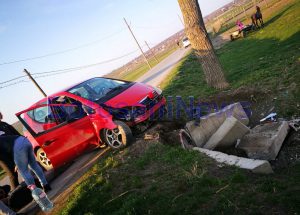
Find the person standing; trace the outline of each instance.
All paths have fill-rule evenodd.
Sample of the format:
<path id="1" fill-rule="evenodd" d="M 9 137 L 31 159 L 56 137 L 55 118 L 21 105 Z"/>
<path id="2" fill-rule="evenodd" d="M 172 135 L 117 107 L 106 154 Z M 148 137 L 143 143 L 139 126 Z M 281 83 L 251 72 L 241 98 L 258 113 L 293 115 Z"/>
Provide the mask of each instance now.
<path id="1" fill-rule="evenodd" d="M 1 120 L 3 120 L 3 116 L 1 112 L 0 113 L 0 135 L 20 135 L 20 133 L 11 125 L 3 121 Z"/>
<path id="2" fill-rule="evenodd" d="M 6 173 L 9 177 L 11 188 L 14 189 L 19 185 L 18 177 L 18 173 L 15 170 L 15 164 L 13 160 L 11 159 L 7 159 L 5 156 L 4 158 L 0 158 L 0 166 Z M 1 112 L 0 113 L 0 136 L 5 136 L 16 135 L 20 136 L 20 134 L 14 127 L 7 123 L 3 121 L 3 116 Z"/>
<path id="3" fill-rule="evenodd" d="M 19 172 L 22 176 L 28 188 L 35 186 L 35 182 L 33 177 L 30 172 L 29 167 L 32 170 L 39 180 L 45 192 L 50 191 L 51 188 L 46 179 L 42 169 L 38 164 L 35 158 L 32 146 L 30 142 L 26 137 L 17 135 L 5 136 L 1 135 L 0 138 L 0 160 L 9 160 L 14 162 L 17 167 Z"/>

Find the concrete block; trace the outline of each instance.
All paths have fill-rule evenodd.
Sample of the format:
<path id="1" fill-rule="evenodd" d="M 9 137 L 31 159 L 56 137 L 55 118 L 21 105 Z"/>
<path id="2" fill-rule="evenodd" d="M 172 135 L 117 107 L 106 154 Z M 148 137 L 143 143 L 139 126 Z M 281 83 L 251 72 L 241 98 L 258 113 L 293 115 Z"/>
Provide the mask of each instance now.
<path id="1" fill-rule="evenodd" d="M 224 122 L 218 129 L 209 139 L 203 148 L 212 150 L 216 148 L 223 148 L 235 145 L 237 139 L 241 139 L 245 134 L 250 132 L 250 129 L 234 117 L 232 116 L 228 118 L 224 121 Z"/>
<path id="2" fill-rule="evenodd" d="M 269 162 L 265 160 L 257 160 L 229 155 L 221 152 L 215 151 L 210 150 L 197 147 L 194 147 L 193 150 L 198 151 L 205 154 L 220 163 L 226 164 L 231 166 L 235 166 L 240 168 L 249 170 L 255 173 L 265 174 L 269 174 L 273 173 L 272 167 L 271 166 Z"/>
<path id="3" fill-rule="evenodd" d="M 276 158 L 284 140 L 288 133 L 289 129 L 288 122 L 285 121 L 281 122 L 273 122 L 262 125 L 259 125 L 252 129 L 249 134 L 245 135 L 241 140 L 241 141 L 237 146 L 237 148 L 244 150 L 247 154 L 249 158 L 258 159 L 269 160 L 273 160 Z"/>
<path id="4" fill-rule="evenodd" d="M 233 116 L 245 125 L 247 125 L 249 122 L 247 115 L 244 110 L 240 103 L 235 103 L 225 107 L 218 112 L 212 113 L 208 115 L 204 116 L 200 118 L 200 123 L 197 124 L 195 121 L 191 121 L 186 124 L 186 127 L 191 135 L 191 136 L 198 147 L 202 147 L 224 122 L 227 118 Z"/>

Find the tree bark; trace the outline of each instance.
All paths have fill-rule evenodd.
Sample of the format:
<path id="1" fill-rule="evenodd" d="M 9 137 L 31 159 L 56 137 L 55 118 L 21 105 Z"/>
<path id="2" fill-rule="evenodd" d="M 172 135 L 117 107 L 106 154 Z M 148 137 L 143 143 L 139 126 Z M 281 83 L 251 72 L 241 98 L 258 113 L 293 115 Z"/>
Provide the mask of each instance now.
<path id="1" fill-rule="evenodd" d="M 202 14 L 197 0 L 178 0 L 179 5 L 181 9 L 183 15 L 185 26 L 185 31 L 188 38 L 189 39 L 193 49 L 194 49 L 195 53 L 201 64 L 205 75 L 206 81 L 208 85 L 218 89 L 222 89 L 228 87 L 228 84 L 225 78 L 222 67 L 217 57 L 213 48 L 212 43 L 207 33 L 202 16 Z"/>

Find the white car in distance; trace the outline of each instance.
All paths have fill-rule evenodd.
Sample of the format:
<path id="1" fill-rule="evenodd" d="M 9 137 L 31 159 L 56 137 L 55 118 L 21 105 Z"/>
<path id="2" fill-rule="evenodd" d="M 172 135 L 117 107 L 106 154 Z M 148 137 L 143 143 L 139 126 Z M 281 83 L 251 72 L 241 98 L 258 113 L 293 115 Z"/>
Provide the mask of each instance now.
<path id="1" fill-rule="evenodd" d="M 182 41 L 183 47 L 186 48 L 191 45 L 191 44 L 187 37 L 185 37 Z"/>

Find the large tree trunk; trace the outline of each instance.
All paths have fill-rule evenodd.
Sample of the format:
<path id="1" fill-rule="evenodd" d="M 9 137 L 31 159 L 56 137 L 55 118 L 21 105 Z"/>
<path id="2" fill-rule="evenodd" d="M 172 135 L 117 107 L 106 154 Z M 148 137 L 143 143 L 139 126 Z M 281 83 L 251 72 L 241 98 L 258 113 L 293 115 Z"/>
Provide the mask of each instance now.
<path id="1" fill-rule="evenodd" d="M 199 60 L 202 66 L 205 76 L 207 84 L 218 89 L 227 88 L 228 84 L 224 76 L 222 68 L 218 59 L 215 53 L 211 42 L 206 30 L 198 2 L 197 0 L 178 0 L 183 16 L 185 25 L 185 31 L 187 36 L 191 43 L 192 47 L 195 51 L 195 53 Z"/>

